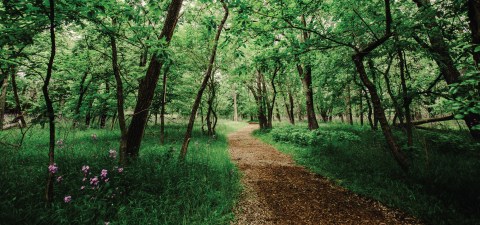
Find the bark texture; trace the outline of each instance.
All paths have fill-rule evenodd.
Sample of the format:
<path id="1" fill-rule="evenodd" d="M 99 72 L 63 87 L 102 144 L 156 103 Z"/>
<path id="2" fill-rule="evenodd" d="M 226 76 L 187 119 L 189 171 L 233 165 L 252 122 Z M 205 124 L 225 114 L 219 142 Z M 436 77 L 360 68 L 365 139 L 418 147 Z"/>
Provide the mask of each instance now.
<path id="1" fill-rule="evenodd" d="M 164 62 L 160 54 L 154 54 L 151 59 L 147 71 L 146 75 L 140 82 L 137 101 L 132 119 L 127 132 L 126 153 L 126 158 L 136 158 L 139 154 L 139 150 L 147 121 L 149 108 L 151 105 L 155 90 L 160 74 Z M 183 0 L 172 0 L 169 6 L 164 24 L 159 39 L 165 39 L 167 44 L 171 41 L 177 22 L 179 13 L 182 6 Z"/>

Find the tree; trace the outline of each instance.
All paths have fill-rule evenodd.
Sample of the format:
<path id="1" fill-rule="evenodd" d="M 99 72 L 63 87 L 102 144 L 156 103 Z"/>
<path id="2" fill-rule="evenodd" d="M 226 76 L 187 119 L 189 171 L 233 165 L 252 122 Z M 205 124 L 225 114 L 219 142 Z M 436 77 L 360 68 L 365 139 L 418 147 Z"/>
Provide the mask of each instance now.
<path id="1" fill-rule="evenodd" d="M 55 0 L 49 0 L 49 12 L 50 28 L 49 26 L 51 44 L 50 57 L 48 63 L 47 72 L 42 89 L 46 105 L 47 111 L 47 115 L 49 120 L 49 174 L 47 182 L 46 193 L 46 201 L 50 204 L 53 200 L 53 194 L 54 176 L 55 170 L 50 168 L 54 168 L 55 166 L 54 150 L 55 146 L 55 114 L 52 101 L 49 94 L 49 85 L 52 74 L 53 66 L 56 52 L 55 31 Z"/>
<path id="2" fill-rule="evenodd" d="M 128 128 L 127 139 L 126 156 L 130 158 L 135 158 L 139 155 L 139 150 L 145 127 L 147 123 L 148 113 L 154 94 L 154 93 L 165 58 L 164 57 L 165 52 L 158 52 L 152 56 L 147 71 L 146 76 L 141 80 L 139 88 L 137 102 L 131 122 Z M 165 43 L 163 47 L 166 48 L 168 44 L 171 40 L 177 23 L 179 13 L 182 6 L 183 0 L 172 0 L 168 8 L 167 15 L 165 19 L 163 28 L 158 38 L 160 40 L 164 39 Z"/>
<path id="3" fill-rule="evenodd" d="M 228 17 L 229 13 L 228 7 L 224 0 L 220 0 L 221 3 L 224 10 L 224 15 L 219 25 L 218 26 L 213 46 L 211 53 L 209 62 L 207 70 L 205 73 L 203 80 L 192 107 L 192 110 L 190 114 L 190 118 L 187 127 L 184 137 L 184 139 L 181 150 L 180 157 L 181 160 L 184 160 L 186 156 L 188 148 L 188 144 L 189 144 L 197 111 L 199 107 L 202 96 L 205 89 L 212 74 L 213 67 L 214 65 L 217 52 L 218 44 L 220 37 L 222 31 Z"/>

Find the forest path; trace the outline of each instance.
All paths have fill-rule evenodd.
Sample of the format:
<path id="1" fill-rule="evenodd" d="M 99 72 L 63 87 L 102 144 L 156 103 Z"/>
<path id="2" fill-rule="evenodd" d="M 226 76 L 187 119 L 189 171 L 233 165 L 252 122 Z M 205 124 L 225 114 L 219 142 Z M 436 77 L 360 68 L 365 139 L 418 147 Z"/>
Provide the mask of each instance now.
<path id="1" fill-rule="evenodd" d="M 232 224 L 362 224 L 418 224 L 416 220 L 398 211 L 389 209 L 376 201 L 361 197 L 332 183 L 325 178 L 314 174 L 299 166 L 288 156 L 255 138 L 251 134 L 259 125 L 249 125 L 236 132 L 229 135 L 229 146 L 232 159 L 243 173 L 242 182 L 245 187 L 240 201 L 235 209 L 236 219 Z"/>

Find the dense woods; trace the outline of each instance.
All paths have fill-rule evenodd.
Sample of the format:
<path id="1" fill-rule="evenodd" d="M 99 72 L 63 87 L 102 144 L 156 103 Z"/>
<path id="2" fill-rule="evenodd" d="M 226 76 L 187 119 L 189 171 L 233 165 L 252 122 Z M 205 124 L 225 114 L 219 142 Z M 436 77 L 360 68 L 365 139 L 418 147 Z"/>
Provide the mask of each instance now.
<path id="1" fill-rule="evenodd" d="M 456 153 L 472 160 L 464 163 L 474 167 L 480 160 L 480 0 L 435 0 L 311 1 L 303 0 L 209 0 L 191 1 L 109 0 L 47 1 L 3 0 L 0 4 L 0 147 L 2 155 L 13 157 L 11 163 L 18 161 L 38 172 L 45 195 L 41 195 L 47 209 L 62 213 L 57 204 L 67 200 L 57 172 L 60 167 L 66 175 L 75 173 L 64 168 L 75 156 L 65 155 L 66 143 L 86 143 L 84 150 L 102 148 L 110 149 L 108 165 L 117 168 L 130 168 L 133 172 L 116 175 L 129 178 L 116 181 L 126 195 L 134 192 L 141 166 L 152 165 L 166 159 L 163 169 L 179 170 L 177 176 L 193 173 L 207 163 L 218 159 L 210 155 L 204 156 L 198 151 L 226 147 L 225 134 L 218 132 L 225 120 L 256 122 L 261 130 L 272 131 L 271 140 L 312 147 L 334 140 L 347 143 L 352 140 L 333 137 L 323 131 L 329 125 L 341 126 L 340 132 L 373 132 L 381 144 L 364 135 L 359 141 L 365 150 L 383 144 L 400 170 L 400 177 L 413 177 L 419 167 L 429 164 L 426 132 L 438 132 L 432 136 L 452 145 L 450 150 L 469 149 Z M 239 184 L 231 162 L 220 162 L 224 175 L 210 179 L 227 180 L 232 187 Z M 472 196 L 466 211 L 479 219 L 478 196 Z M 39 160 L 36 168 L 21 160 L 31 149 Z M 41 217 L 37 223 L 69 223 L 60 219 Z M 2 194 L 11 198 L 12 186 L 2 185 Z M 76 221 L 101 223 L 105 218 L 97 215 L 96 219 Z M 71 153 L 90 163 L 94 161 L 81 153 Z M 115 220 L 121 217 L 109 211 L 104 216 Z M 288 129 L 301 129 L 299 136 L 288 134 Z M 173 175 L 156 170 L 158 179 Z M 184 183 L 176 178 L 169 178 L 172 186 Z M 3 172 L 1 179 L 9 181 L 11 173 Z M 162 156 L 153 156 L 156 147 L 162 150 Z M 13 170 L 4 160 L 2 170 Z M 82 167 L 83 163 L 75 162 L 69 168 Z M 220 198 L 236 198 L 224 192 Z M 225 223 L 231 218 L 223 217 L 217 223 Z M 417 159 L 419 155 L 426 155 L 426 162 Z M 93 183 L 85 169 L 84 178 Z M 233 199 L 223 207 L 232 207 Z M 191 161 L 201 156 L 204 161 Z M 214 188 L 211 182 L 203 187 Z M 94 153 L 96 160 L 104 157 Z M 108 139 L 108 144 L 97 144 Z M 467 148 L 457 146 L 467 143 Z M 60 159 L 55 156 L 60 151 Z"/>

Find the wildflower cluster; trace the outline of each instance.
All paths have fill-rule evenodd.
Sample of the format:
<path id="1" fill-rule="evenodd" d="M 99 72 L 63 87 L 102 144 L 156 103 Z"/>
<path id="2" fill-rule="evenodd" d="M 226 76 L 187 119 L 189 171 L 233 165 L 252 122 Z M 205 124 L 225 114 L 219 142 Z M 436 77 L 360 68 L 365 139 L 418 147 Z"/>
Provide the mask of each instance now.
<path id="1" fill-rule="evenodd" d="M 57 164 L 55 163 L 51 164 L 48 166 L 48 168 L 49 172 L 53 174 L 57 173 L 58 169 Z"/>

